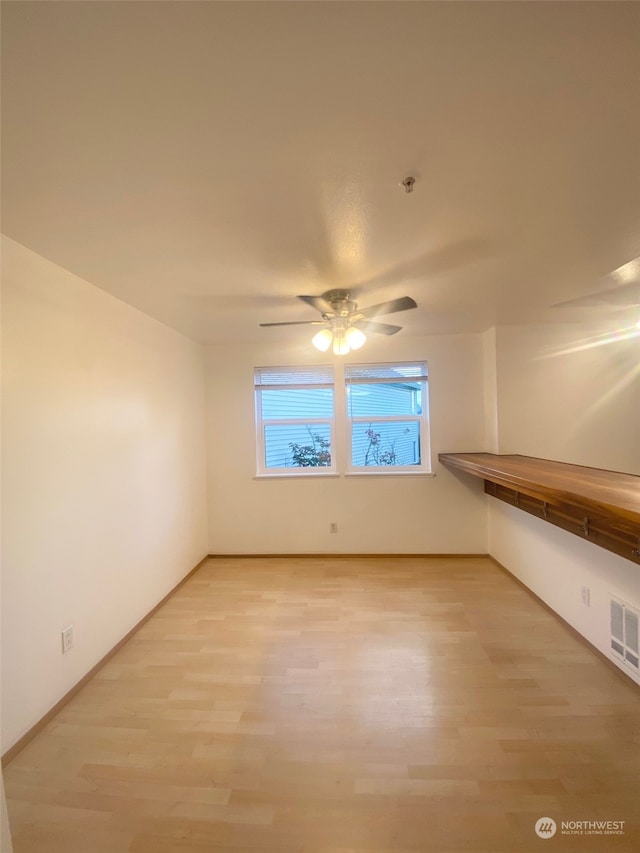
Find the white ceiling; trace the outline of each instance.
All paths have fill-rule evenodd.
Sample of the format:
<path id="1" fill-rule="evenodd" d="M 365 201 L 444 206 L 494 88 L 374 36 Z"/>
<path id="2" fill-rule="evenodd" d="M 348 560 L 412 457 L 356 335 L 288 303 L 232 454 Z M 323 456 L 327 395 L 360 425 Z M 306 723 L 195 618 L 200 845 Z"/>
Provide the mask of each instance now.
<path id="1" fill-rule="evenodd" d="M 342 286 L 354 288 L 361 306 L 409 294 L 420 304 L 417 310 L 380 319 L 405 325 L 404 335 L 480 331 L 495 323 L 567 316 L 549 306 L 604 289 L 610 272 L 640 254 L 640 4 L 636 3 L 168 2 L 4 2 L 3 7 L 3 233 L 197 340 L 288 340 L 308 333 L 307 328 L 260 329 L 258 322 L 315 319 L 317 314 L 294 297 Z M 399 183 L 409 174 L 417 177 L 414 193 L 407 195 Z"/>

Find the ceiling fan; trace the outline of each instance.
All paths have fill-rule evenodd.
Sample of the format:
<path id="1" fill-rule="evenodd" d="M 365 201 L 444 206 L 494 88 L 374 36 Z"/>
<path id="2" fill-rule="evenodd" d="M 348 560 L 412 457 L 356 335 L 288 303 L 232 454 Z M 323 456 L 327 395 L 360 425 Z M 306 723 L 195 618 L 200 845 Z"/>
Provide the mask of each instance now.
<path id="1" fill-rule="evenodd" d="M 318 320 L 266 323 L 260 323 L 262 327 L 297 325 L 319 325 L 323 327 L 313 338 L 312 342 L 317 349 L 325 352 L 332 344 L 335 355 L 345 355 L 351 350 L 359 349 L 366 341 L 365 331 L 386 335 L 392 335 L 400 331 L 403 327 L 374 321 L 376 317 L 416 308 L 417 304 L 411 297 L 403 297 L 360 309 L 348 290 L 332 289 L 319 296 L 299 295 L 297 298 L 319 311 L 323 319 Z"/>

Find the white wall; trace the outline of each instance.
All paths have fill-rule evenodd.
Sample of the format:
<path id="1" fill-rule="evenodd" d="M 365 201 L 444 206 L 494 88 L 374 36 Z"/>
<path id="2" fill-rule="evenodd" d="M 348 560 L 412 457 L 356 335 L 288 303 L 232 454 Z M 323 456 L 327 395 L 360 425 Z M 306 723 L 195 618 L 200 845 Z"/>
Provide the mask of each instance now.
<path id="1" fill-rule="evenodd" d="M 640 336 L 615 338 L 615 334 L 607 335 L 603 326 L 598 330 L 581 325 L 528 325 L 498 327 L 496 339 L 497 388 L 500 453 L 517 453 L 566 462 L 640 474 Z M 608 339 L 613 342 L 596 345 Z M 609 325 L 614 329 L 613 317 Z"/>
<path id="2" fill-rule="evenodd" d="M 432 450 L 435 478 L 397 476 L 282 479 L 255 479 L 256 467 L 253 367 L 313 363 L 328 358 L 316 353 L 306 339 L 303 344 L 209 347 L 207 353 L 210 553 L 487 553 L 486 510 L 481 482 L 455 476 L 437 463 L 437 452 L 482 449 L 485 439 L 483 388 L 483 347 L 481 335 L 404 339 L 401 335 L 378 342 L 372 337 L 353 361 L 399 361 L 405 359 L 428 360 Z M 329 522 L 338 521 L 338 534 L 329 533 Z"/>
<path id="3" fill-rule="evenodd" d="M 2 750 L 6 750 L 40 718 L 207 553 L 203 348 L 10 240 L 3 240 L 2 421 L 2 650 Z M 61 654 L 61 630 L 73 623 L 77 642 L 71 653 Z"/>
<path id="4" fill-rule="evenodd" d="M 496 331 L 496 389 L 499 453 L 515 453 L 640 474 L 640 338 L 619 337 L 579 326 L 533 326 L 499 327 Z M 601 651 L 610 656 L 609 614 L 609 593 L 640 607 L 640 566 L 492 498 L 487 498 L 489 509 L 489 552 Z M 590 607 L 582 604 L 582 586 L 590 589 Z M 621 669 L 633 677 L 634 672 L 622 664 Z M 608 338 L 609 344 L 591 346 Z"/>
<path id="5" fill-rule="evenodd" d="M 490 504 L 489 523 L 489 552 L 597 648 L 613 660 L 610 654 L 609 611 L 611 594 L 638 607 L 640 603 L 640 566 L 498 500 L 487 498 Z M 640 684 L 640 676 L 625 663 L 619 667 Z M 582 603 L 581 589 L 584 585 L 590 590 L 590 607 Z"/>
<path id="6" fill-rule="evenodd" d="M 499 449 L 499 435 L 497 387 L 497 331 L 494 326 L 483 334 L 483 347 L 485 422 L 485 445 L 484 449 L 488 452 L 497 453 Z"/>
<path id="7" fill-rule="evenodd" d="M 0 768 L 0 853 L 12 853 L 13 850 L 6 799 L 2 771 Z M 1 693 L 2 655 L 0 652 L 0 738 L 1 736 L 1 708 L 2 710 Z M 2 621 L 1 616 L 1 583 L 0 586 L 0 630 Z M 1 548 L 0 551 L 0 579 L 2 574 L 1 557 Z M 0 462 L 2 455 L 2 448 L 0 444 Z M 2 752 L 2 743 L 0 739 L 0 755 Z M 1 416 L 1 396 L 0 394 L 0 418 Z M 0 345 L 1 343 L 1 322 L 0 324 Z M 0 504 L 1 502 L 1 489 L 0 491 Z"/>
<path id="8" fill-rule="evenodd" d="M 2 775 L 0 772 L 0 853 L 12 853 L 13 848 L 10 830 L 9 819 Z"/>

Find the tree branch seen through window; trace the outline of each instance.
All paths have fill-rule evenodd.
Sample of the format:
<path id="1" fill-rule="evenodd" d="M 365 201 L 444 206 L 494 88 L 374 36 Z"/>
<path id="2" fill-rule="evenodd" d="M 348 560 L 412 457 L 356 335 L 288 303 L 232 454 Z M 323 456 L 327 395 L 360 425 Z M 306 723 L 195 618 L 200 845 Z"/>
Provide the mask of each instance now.
<path id="1" fill-rule="evenodd" d="M 331 463 L 330 441 L 319 434 L 307 429 L 311 440 L 311 444 L 303 445 L 296 443 L 290 443 L 292 462 L 293 466 L 300 467 L 329 467 Z"/>

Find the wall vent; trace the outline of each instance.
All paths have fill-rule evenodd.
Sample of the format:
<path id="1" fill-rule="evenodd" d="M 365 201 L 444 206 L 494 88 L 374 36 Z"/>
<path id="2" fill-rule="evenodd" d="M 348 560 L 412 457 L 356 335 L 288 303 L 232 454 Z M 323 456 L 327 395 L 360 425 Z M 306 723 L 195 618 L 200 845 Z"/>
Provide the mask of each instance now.
<path id="1" fill-rule="evenodd" d="M 614 656 L 620 659 L 637 671 L 640 671 L 639 630 L 640 614 L 636 608 L 612 596 L 610 603 L 610 619 L 611 649 Z"/>

